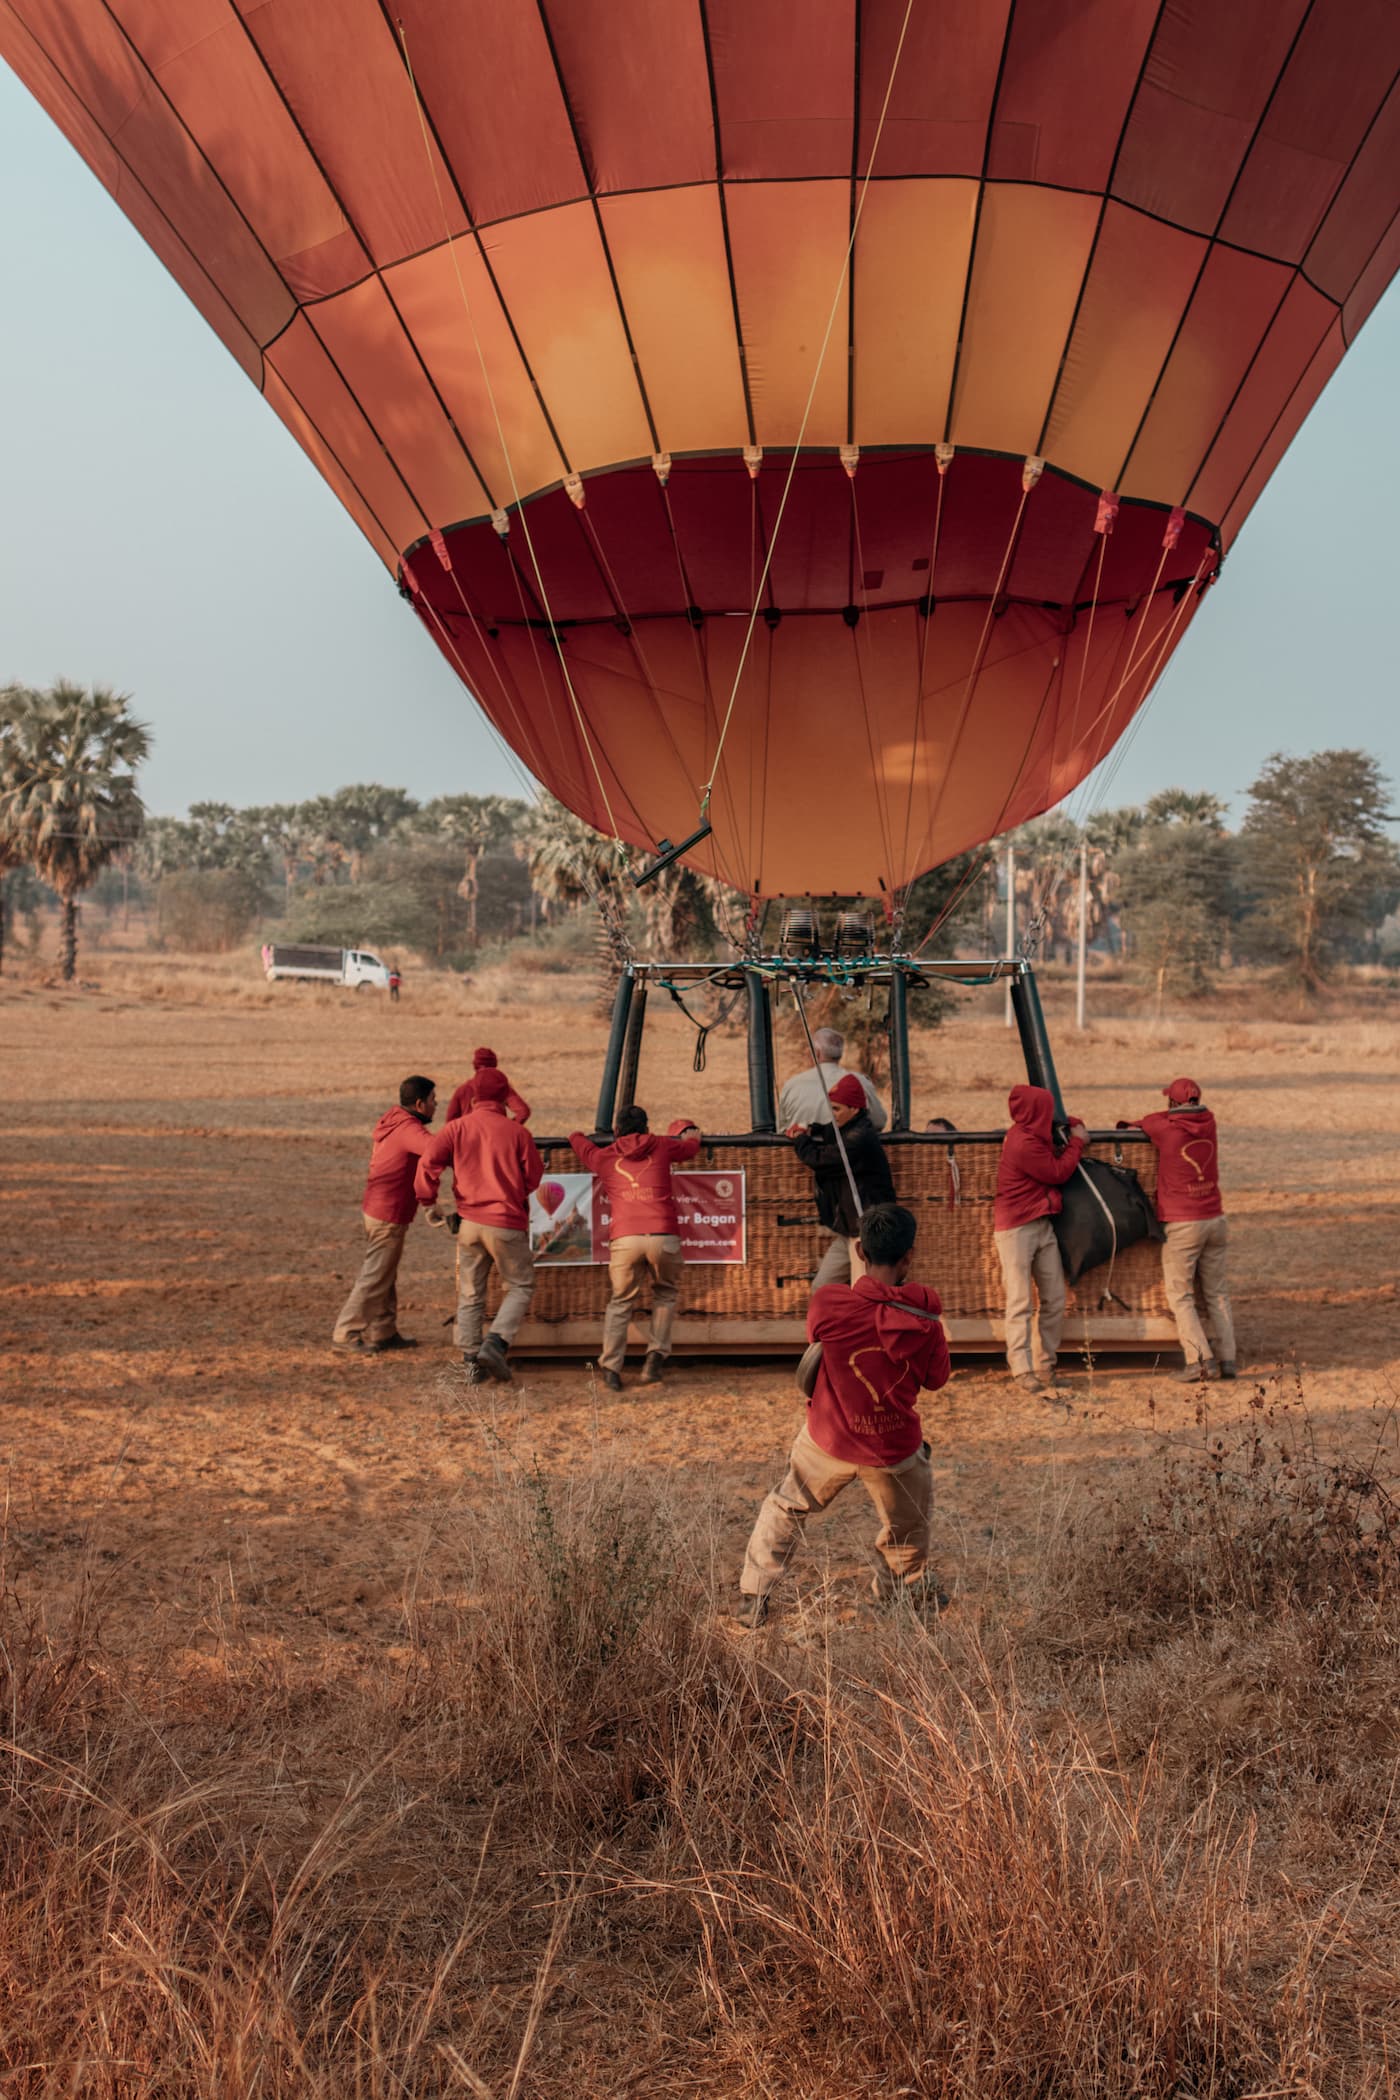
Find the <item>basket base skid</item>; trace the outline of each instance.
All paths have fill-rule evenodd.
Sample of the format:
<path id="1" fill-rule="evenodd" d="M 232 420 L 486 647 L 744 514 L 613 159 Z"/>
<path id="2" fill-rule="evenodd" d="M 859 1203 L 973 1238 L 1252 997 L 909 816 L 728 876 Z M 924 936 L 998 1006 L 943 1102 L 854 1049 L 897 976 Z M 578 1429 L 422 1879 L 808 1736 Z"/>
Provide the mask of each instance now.
<path id="1" fill-rule="evenodd" d="M 805 1323 L 799 1319 L 689 1318 L 678 1316 L 673 1329 L 673 1354 L 709 1357 L 771 1355 L 797 1358 L 806 1346 Z M 1095 1354 L 1142 1352 L 1156 1355 L 1177 1345 L 1176 1329 L 1171 1319 L 1148 1315 L 1121 1315 L 1093 1320 L 1086 1345 L 1082 1318 L 1067 1320 L 1061 1347 L 1061 1357 L 1079 1356 L 1090 1347 Z M 594 1320 L 567 1319 L 555 1322 L 525 1321 L 511 1346 L 511 1358 L 594 1358 L 601 1340 L 601 1325 Z M 953 1354 L 1002 1355 L 1004 1347 L 1002 1322 L 993 1319 L 948 1317 L 944 1322 Z M 640 1356 L 646 1347 L 647 1326 L 634 1322 L 628 1337 L 628 1353 Z"/>

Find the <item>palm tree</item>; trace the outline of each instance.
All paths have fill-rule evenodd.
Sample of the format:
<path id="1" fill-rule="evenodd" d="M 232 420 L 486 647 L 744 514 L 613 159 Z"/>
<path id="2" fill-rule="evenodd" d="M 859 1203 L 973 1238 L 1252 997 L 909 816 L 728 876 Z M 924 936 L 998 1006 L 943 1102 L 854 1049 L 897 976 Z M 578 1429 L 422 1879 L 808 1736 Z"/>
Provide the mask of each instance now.
<path id="1" fill-rule="evenodd" d="M 0 835 L 16 838 L 38 874 L 57 892 L 63 907 L 62 978 L 70 982 L 76 974 L 78 898 L 113 856 L 139 839 L 146 813 L 136 786 L 135 770 L 150 753 L 150 731 L 129 713 L 129 697 L 97 685 L 89 689 L 61 680 L 47 691 L 30 697 L 4 747 L 0 789 Z"/>
<path id="2" fill-rule="evenodd" d="M 35 696 L 22 686 L 9 684 L 0 689 L 0 797 L 9 783 L 10 769 L 24 734 L 24 722 L 33 705 Z M 3 967 L 7 904 L 7 881 L 10 870 L 26 865 L 28 854 L 17 825 L 5 806 L 3 822 L 0 826 L 0 971 Z"/>
<path id="3" fill-rule="evenodd" d="M 556 801 L 543 795 L 519 824 L 515 849 L 527 865 L 531 886 L 541 901 L 579 904 L 591 896 L 597 915 L 600 1009 L 610 1010 L 614 989 L 631 949 L 627 928 L 628 907 L 619 882 L 629 863 L 627 849 L 615 840 L 594 830 Z"/>

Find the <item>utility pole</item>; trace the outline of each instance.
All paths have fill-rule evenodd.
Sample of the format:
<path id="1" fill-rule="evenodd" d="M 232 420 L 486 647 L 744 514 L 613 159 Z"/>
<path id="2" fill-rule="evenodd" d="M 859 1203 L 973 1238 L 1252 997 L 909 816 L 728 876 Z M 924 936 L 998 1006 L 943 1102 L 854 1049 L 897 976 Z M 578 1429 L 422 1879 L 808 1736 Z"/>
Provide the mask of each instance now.
<path id="1" fill-rule="evenodd" d="M 1007 904 L 1006 927 L 1006 954 L 1009 959 L 1014 956 L 1016 936 L 1015 897 L 1015 849 L 1009 844 L 1006 850 L 1006 888 Z M 1006 982 L 1005 1009 L 1005 1025 L 1009 1028 L 1014 1026 L 1014 1014 L 1012 997 L 1012 982 L 1009 977 Z"/>
<path id="2" fill-rule="evenodd" d="M 1086 988 L 1088 879 L 1087 872 L 1087 840 L 1081 840 L 1080 853 L 1076 987 L 1076 1028 L 1082 1032 L 1086 1027 Z"/>

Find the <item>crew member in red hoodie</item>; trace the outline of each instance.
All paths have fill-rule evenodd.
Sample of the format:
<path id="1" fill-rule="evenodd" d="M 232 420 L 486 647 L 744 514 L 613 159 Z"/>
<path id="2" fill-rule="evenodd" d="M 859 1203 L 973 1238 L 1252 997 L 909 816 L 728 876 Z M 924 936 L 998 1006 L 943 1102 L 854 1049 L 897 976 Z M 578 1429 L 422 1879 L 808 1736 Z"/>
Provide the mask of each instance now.
<path id="1" fill-rule="evenodd" d="M 419 1159 L 432 1141 L 428 1131 L 436 1109 L 435 1083 L 429 1078 L 414 1074 L 400 1083 L 399 1106 L 388 1111 L 376 1125 L 362 1208 L 367 1244 L 361 1270 L 336 1322 L 332 1344 L 339 1349 L 378 1353 L 415 1347 L 417 1342 L 397 1332 L 396 1279 L 408 1228 L 416 1214 L 415 1177 Z"/>
<path id="2" fill-rule="evenodd" d="M 482 1070 L 487 1068 L 498 1069 L 497 1055 L 493 1049 L 483 1046 L 473 1052 L 473 1075 L 457 1087 L 450 1098 L 446 1120 L 451 1121 L 469 1112 L 476 1098 L 476 1082 Z M 516 1121 L 522 1124 L 527 1123 L 531 1113 L 529 1105 L 508 1082 L 504 1105 Z"/>
<path id="3" fill-rule="evenodd" d="M 1186 1361 L 1179 1378 L 1185 1383 L 1204 1382 L 1216 1376 L 1233 1380 L 1237 1374 L 1235 1334 L 1227 1280 L 1228 1225 L 1219 1188 L 1217 1129 L 1213 1113 L 1202 1105 L 1198 1082 L 1182 1076 L 1162 1090 L 1169 1108 L 1145 1116 L 1136 1124 L 1156 1147 L 1159 1162 L 1156 1207 L 1166 1233 L 1162 1254 L 1163 1279 Z M 1205 1325 L 1197 1309 L 1195 1288 L 1198 1276 L 1205 1303 Z"/>
<path id="4" fill-rule="evenodd" d="M 792 1446 L 787 1476 L 764 1500 L 750 1538 L 740 1579 L 740 1621 L 755 1627 L 766 1617 L 768 1596 L 799 1548 L 807 1517 L 823 1509 L 853 1480 L 860 1479 L 882 1521 L 874 1543 L 884 1563 L 872 1582 L 876 1598 L 891 1604 L 903 1595 L 940 1605 L 947 1601 L 926 1574 L 932 1501 L 931 1465 L 917 1408 L 919 1392 L 941 1389 L 951 1372 L 938 1294 L 908 1279 L 918 1225 L 912 1213 L 896 1203 L 883 1203 L 864 1211 L 859 1230 L 864 1273 L 853 1284 L 831 1283 L 812 1294 L 807 1313 L 807 1338 L 822 1345 L 804 1425 Z"/>
<path id="5" fill-rule="evenodd" d="M 610 1300 L 605 1313 L 599 1364 L 606 1387 L 620 1391 L 629 1325 L 648 1277 L 651 1281 L 652 1313 L 641 1383 L 660 1383 L 669 1354 L 684 1260 L 671 1177 L 672 1168 L 697 1156 L 702 1141 L 696 1125 L 684 1118 L 672 1123 L 666 1136 L 649 1133 L 647 1111 L 634 1103 L 617 1111 L 615 1142 L 601 1147 L 579 1131 L 571 1134 L 570 1143 L 581 1164 L 603 1184 L 610 1206 Z"/>
<path id="6" fill-rule="evenodd" d="M 543 1159 L 523 1125 L 506 1117 L 507 1079 L 491 1065 L 477 1070 L 472 1112 L 448 1122 L 419 1161 L 415 1187 L 419 1202 L 435 1206 L 443 1169 L 450 1164 L 458 1218 L 456 1339 L 472 1384 L 488 1376 L 505 1381 L 512 1377 L 506 1354 L 531 1302 L 536 1281 L 528 1234 L 528 1199 L 543 1177 Z M 503 1299 L 484 1339 L 482 1333 L 489 1270 L 493 1262 L 504 1286 Z"/>
<path id="7" fill-rule="evenodd" d="M 1054 1098 L 1047 1088 L 1020 1084 L 1009 1091 L 1008 1104 L 1012 1121 L 1000 1153 L 994 1207 L 994 1237 L 1002 1268 L 1006 1297 L 1005 1326 L 1007 1364 L 1020 1389 L 1041 1396 L 1052 1392 L 1066 1299 L 1064 1271 L 1051 1219 L 1062 1209 L 1062 1185 L 1074 1175 L 1088 1135 L 1082 1122 L 1070 1121 L 1068 1141 L 1058 1150 L 1053 1141 Z M 1033 1286 L 1039 1301 L 1038 1321 L 1034 1316 Z"/>

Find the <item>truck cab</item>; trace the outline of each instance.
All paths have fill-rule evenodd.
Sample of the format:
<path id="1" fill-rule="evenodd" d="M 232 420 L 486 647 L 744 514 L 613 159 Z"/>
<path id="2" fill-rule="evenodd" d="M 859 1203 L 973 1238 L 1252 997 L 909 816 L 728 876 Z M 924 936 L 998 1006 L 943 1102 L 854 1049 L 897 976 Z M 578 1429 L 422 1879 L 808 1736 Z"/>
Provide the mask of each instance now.
<path id="1" fill-rule="evenodd" d="M 382 989 L 388 989 L 390 971 L 377 955 L 367 950 L 347 950 L 344 959 L 344 983 L 354 987 L 371 986 Z"/>

